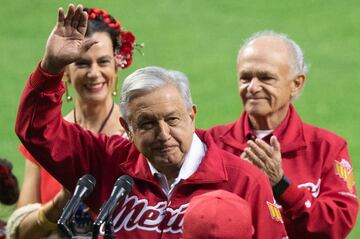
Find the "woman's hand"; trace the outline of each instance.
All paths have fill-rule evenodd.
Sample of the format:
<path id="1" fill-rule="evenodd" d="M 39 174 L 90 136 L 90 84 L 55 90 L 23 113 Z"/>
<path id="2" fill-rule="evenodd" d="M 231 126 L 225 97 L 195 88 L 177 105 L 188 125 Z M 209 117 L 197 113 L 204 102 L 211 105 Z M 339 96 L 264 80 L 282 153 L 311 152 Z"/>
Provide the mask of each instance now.
<path id="1" fill-rule="evenodd" d="M 65 205 L 69 199 L 70 201 L 70 199 L 72 195 L 68 190 L 63 187 L 62 188 L 58 193 L 57 193 L 53 199 L 53 203 L 56 208 L 61 210 L 60 211 L 62 214 L 62 210 L 65 206 Z"/>

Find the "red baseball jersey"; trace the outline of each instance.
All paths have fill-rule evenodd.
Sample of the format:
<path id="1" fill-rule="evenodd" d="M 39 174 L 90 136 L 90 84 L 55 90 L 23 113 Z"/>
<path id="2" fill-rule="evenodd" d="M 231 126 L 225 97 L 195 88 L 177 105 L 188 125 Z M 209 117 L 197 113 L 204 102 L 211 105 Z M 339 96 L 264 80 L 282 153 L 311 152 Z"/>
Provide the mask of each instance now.
<path id="1" fill-rule="evenodd" d="M 165 194 L 155 177 L 151 174 L 147 160 L 127 139 L 116 135 L 109 137 L 102 134 L 94 134 L 64 120 L 61 115 L 61 98 L 64 92 L 64 88 L 61 80 L 62 74 L 53 76 L 43 72 L 39 66 L 29 79 L 22 96 L 17 117 L 16 131 L 23 144 L 39 163 L 61 183 L 73 192 L 77 181 L 82 175 L 90 173 L 96 178 L 97 184 L 94 190 L 86 202 L 94 212 L 98 212 L 102 204 L 108 199 L 115 181 L 120 176 L 126 174 L 131 176 L 135 182 L 130 194 L 123 199 L 113 214 L 113 222 L 117 238 L 137 239 L 142 238 L 150 239 L 161 238 L 182 238 L 182 231 L 183 217 L 191 198 L 202 193 L 217 189 L 222 189 L 230 191 L 240 196 L 249 202 L 252 212 L 255 233 L 253 238 L 287 238 L 282 218 L 278 206 L 274 202 L 269 182 L 265 174 L 250 164 L 241 160 L 232 154 L 221 149 L 214 143 L 209 133 L 202 131 L 197 131 L 197 135 L 207 147 L 206 153 L 196 172 L 187 179 L 180 181 L 171 195 Z"/>
<path id="2" fill-rule="evenodd" d="M 292 181 L 290 186 L 277 201 L 282 207 L 282 213 L 289 238 L 345 238 L 353 227 L 356 220 L 358 209 L 358 201 L 355 186 L 354 178 L 346 141 L 338 136 L 328 131 L 302 122 L 293 106 L 290 106 L 286 117 L 282 123 L 271 133 L 277 137 L 281 145 L 282 163 L 285 175 Z M 239 156 L 247 146 L 247 141 L 255 137 L 250 125 L 246 112 L 244 112 L 238 120 L 227 125 L 217 126 L 209 130 L 217 144 L 227 151 Z M 271 138 L 267 136 L 265 140 Z"/>

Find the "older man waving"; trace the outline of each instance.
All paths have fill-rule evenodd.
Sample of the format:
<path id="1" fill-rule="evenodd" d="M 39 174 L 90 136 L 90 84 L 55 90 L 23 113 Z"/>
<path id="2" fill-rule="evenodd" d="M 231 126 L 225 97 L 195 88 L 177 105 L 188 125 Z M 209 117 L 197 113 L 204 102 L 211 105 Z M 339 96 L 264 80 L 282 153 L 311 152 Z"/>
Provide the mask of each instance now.
<path id="1" fill-rule="evenodd" d="M 80 52 L 85 51 L 97 43 L 84 40 L 87 21 L 87 15 L 80 6 L 75 7 L 71 5 L 66 15 L 60 10 L 57 24 L 48 41 L 45 54 L 41 63 L 31 76 L 23 93 L 17 117 L 16 132 L 25 146 L 34 157 L 39 160 L 40 164 L 68 189 L 74 190 L 77 179 L 87 173 L 94 175 L 98 183 L 87 204 L 97 213 L 102 204 L 110 195 L 112 186 L 118 177 L 125 174 L 130 175 L 135 181 L 133 189 L 114 211 L 113 224 L 117 238 L 143 238 L 150 239 L 161 238 L 178 239 L 182 237 L 183 216 L 192 197 L 212 190 L 221 189 L 230 191 L 244 198 L 250 204 L 255 238 L 286 238 L 286 233 L 280 213 L 274 202 L 270 185 L 265 175 L 260 170 L 244 161 L 237 160 L 237 157 L 217 147 L 208 133 L 195 130 L 196 108 L 192 101 L 187 79 L 184 74 L 157 67 L 149 67 L 137 70 L 125 79 L 121 96 L 121 105 L 122 115 L 120 121 L 127 133 L 129 140 L 117 135 L 111 137 L 96 135 L 64 120 L 61 116 L 61 99 L 64 89 L 61 80 L 64 67 L 78 58 Z"/>

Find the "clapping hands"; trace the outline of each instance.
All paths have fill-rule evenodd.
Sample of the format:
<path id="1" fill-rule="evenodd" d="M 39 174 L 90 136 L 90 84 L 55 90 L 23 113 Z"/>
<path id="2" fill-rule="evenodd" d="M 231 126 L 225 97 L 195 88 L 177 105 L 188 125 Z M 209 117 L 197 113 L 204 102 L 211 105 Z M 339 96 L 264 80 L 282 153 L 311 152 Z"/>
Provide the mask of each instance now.
<path id="1" fill-rule="evenodd" d="M 280 148 L 280 144 L 275 136 L 272 136 L 270 140 L 270 145 L 261 139 L 251 140 L 248 141 L 248 146 L 240 156 L 242 158 L 250 162 L 259 168 L 267 174 L 269 178 L 270 182 L 273 186 L 278 183 L 284 174 L 282 166 L 282 160 Z"/>

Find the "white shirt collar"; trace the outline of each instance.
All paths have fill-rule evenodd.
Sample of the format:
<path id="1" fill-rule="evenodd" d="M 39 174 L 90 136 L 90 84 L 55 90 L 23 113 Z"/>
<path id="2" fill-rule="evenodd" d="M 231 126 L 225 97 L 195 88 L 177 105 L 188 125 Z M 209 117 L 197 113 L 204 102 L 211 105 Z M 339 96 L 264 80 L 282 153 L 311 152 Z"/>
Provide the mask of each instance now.
<path id="1" fill-rule="evenodd" d="M 256 137 L 262 139 L 264 138 L 273 132 L 273 130 L 271 129 L 269 130 L 254 130 Z"/>
<path id="2" fill-rule="evenodd" d="M 188 178 L 194 173 L 195 173 L 203 159 L 207 150 L 206 146 L 194 132 L 191 145 L 189 151 L 185 156 L 184 162 L 180 169 L 179 173 L 177 177 L 169 189 L 167 181 L 166 176 L 161 173 L 148 161 L 149 166 L 152 174 L 156 177 L 163 189 L 166 194 L 170 195 L 175 187 L 180 181 Z"/>

